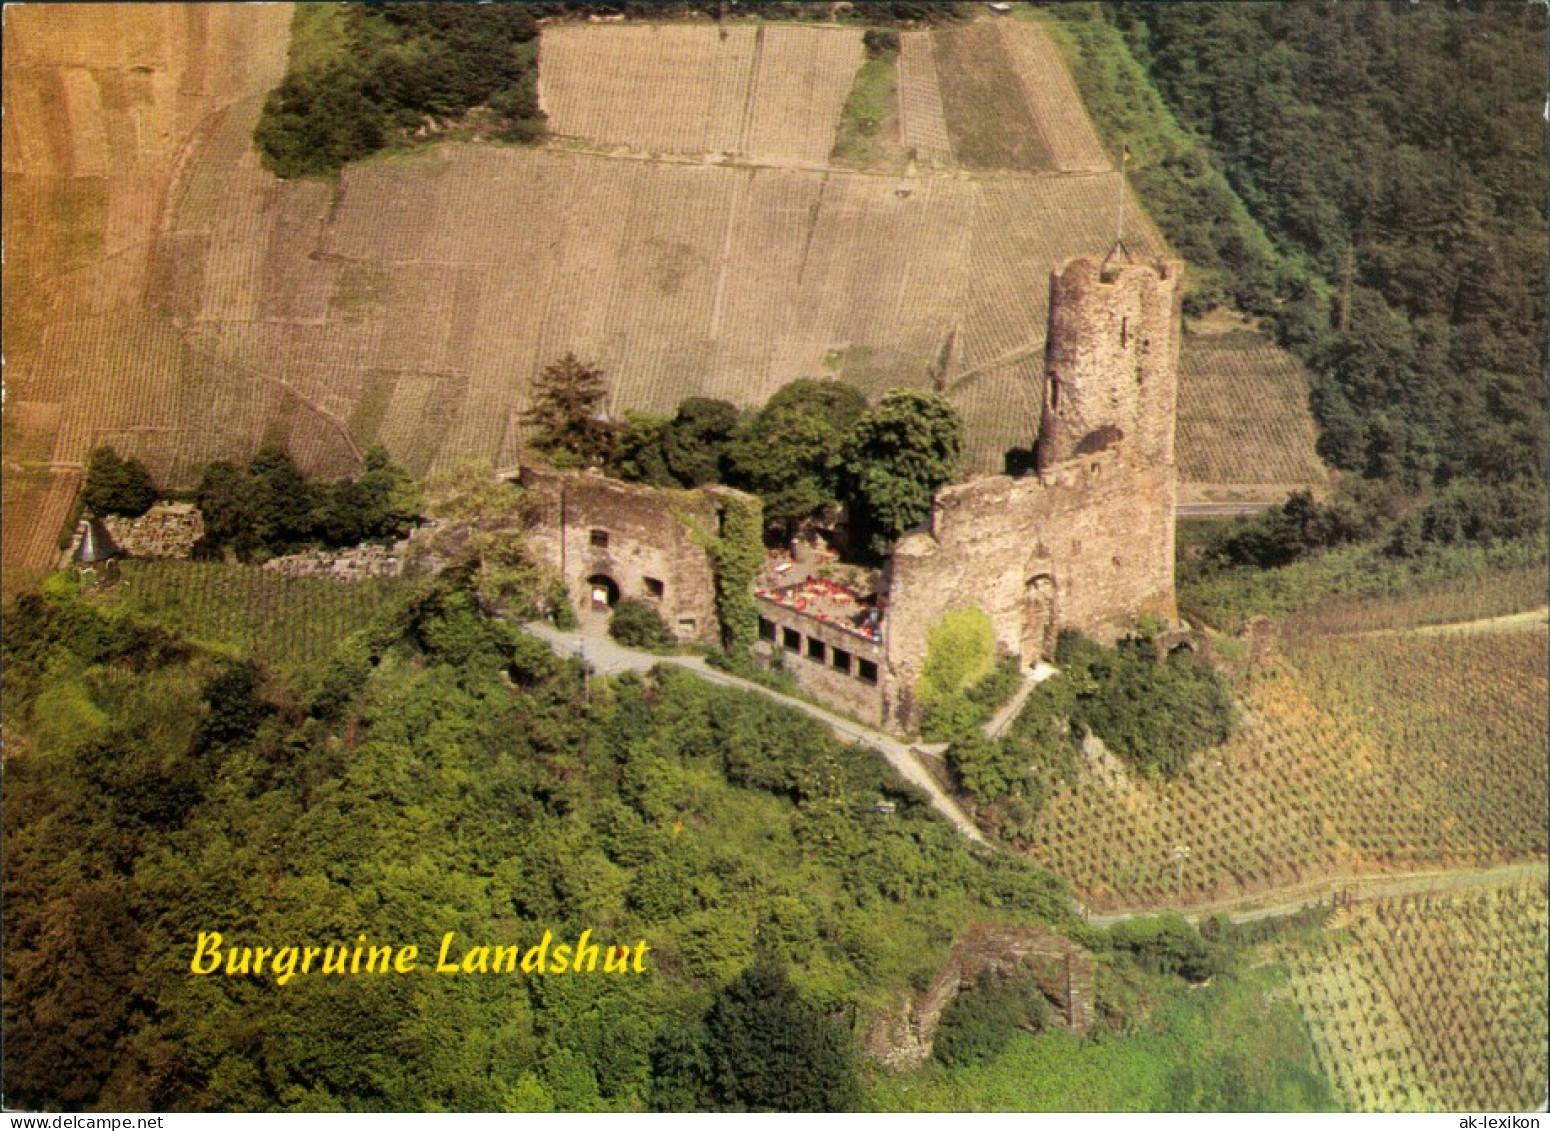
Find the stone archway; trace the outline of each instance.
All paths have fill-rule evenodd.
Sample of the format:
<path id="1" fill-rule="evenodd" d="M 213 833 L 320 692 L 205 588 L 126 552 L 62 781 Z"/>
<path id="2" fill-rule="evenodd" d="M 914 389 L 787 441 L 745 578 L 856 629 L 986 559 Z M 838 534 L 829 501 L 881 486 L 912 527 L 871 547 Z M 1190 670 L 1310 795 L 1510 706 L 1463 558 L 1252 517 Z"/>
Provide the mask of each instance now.
<path id="1" fill-rule="evenodd" d="M 587 607 L 594 611 L 606 611 L 618 603 L 620 591 L 618 584 L 606 574 L 598 573 L 587 578 Z"/>
<path id="2" fill-rule="evenodd" d="M 1024 661 L 1029 664 L 1053 657 L 1058 628 L 1057 591 L 1053 574 L 1047 570 L 1032 572 L 1025 584 L 1022 652 Z"/>

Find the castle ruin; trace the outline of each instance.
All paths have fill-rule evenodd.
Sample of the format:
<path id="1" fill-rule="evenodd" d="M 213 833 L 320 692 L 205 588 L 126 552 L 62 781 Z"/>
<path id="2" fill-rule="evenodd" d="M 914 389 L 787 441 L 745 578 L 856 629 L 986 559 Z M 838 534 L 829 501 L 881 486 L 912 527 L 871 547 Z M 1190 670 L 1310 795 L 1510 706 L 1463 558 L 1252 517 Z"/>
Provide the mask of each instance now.
<path id="1" fill-rule="evenodd" d="M 841 624 L 797 608 L 778 594 L 761 595 L 761 636 L 788 654 L 785 666 L 806 689 L 890 730 L 909 731 L 920 723 L 914 693 L 927 655 L 929 631 L 949 613 L 975 607 L 989 614 L 998 649 L 1031 664 L 1051 654 L 1058 630 L 1070 627 L 1107 642 L 1119 637 L 1145 614 L 1174 618 L 1174 551 L 1176 484 L 1174 428 L 1183 267 L 1178 261 L 1118 262 L 1085 257 L 1072 260 L 1053 273 L 1041 419 L 1034 437 L 1036 470 L 1028 475 L 983 477 L 938 492 L 928 523 L 899 542 L 884 573 L 875 615 Z"/>
<path id="2" fill-rule="evenodd" d="M 757 505 L 758 501 L 726 487 L 677 491 L 625 483 L 594 472 L 567 472 L 524 465 L 518 479 L 533 501 L 534 513 L 527 538 L 528 552 L 562 578 L 571 601 L 580 609 L 605 610 L 624 598 L 634 598 L 655 607 L 679 643 L 715 645 L 720 639 L 715 603 L 714 570 L 703 540 L 720 529 L 720 500 L 731 495 Z"/>
<path id="3" fill-rule="evenodd" d="M 757 590 L 760 644 L 811 694 L 874 725 L 906 734 L 920 725 L 916 692 L 934 627 L 952 612 L 976 607 L 989 616 L 998 651 L 1030 665 L 1051 656 L 1059 630 L 1070 627 L 1107 642 L 1121 636 L 1146 614 L 1173 619 L 1176 481 L 1174 430 L 1183 264 L 1173 260 L 1075 258 L 1053 272 L 1041 417 L 1031 432 L 1035 469 L 1027 474 L 980 477 L 938 492 L 927 523 L 897 543 L 871 603 L 823 579 Z M 683 643 L 715 641 L 714 572 L 696 528 L 716 529 L 720 487 L 675 492 L 622 483 L 596 474 L 522 469 L 521 480 L 538 504 L 529 544 L 538 559 L 558 570 L 576 603 L 601 609 L 628 595 L 650 601 Z"/>

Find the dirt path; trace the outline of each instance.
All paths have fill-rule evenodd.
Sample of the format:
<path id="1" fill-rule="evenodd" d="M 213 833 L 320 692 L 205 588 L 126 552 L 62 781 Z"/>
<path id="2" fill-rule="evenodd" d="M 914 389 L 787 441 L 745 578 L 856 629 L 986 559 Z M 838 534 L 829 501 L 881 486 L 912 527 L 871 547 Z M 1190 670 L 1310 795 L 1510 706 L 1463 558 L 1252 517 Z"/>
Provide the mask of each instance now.
<path id="1" fill-rule="evenodd" d="M 988 738 L 997 738 L 1017 716 L 1034 688 L 1040 683 L 1058 673 L 1058 669 L 1040 660 L 1031 671 L 1025 672 L 1022 683 L 1010 700 L 994 713 L 982 729 Z"/>
<path id="2" fill-rule="evenodd" d="M 1386 637 L 1404 635 L 1443 635 L 1472 632 L 1519 632 L 1540 631 L 1550 625 L 1550 605 L 1530 611 L 1468 621 L 1421 626 L 1409 628 L 1380 629 L 1339 635 Z"/>
<path id="3" fill-rule="evenodd" d="M 1359 901 L 1499 885 L 1550 878 L 1550 863 L 1541 861 L 1476 869 L 1426 870 L 1405 873 L 1338 875 L 1242 897 L 1185 907 L 1181 914 L 1193 922 L 1222 912 L 1236 924 L 1289 916 L 1309 908 L 1346 900 Z M 1175 905 L 1164 905 L 1091 915 L 1079 907 L 1090 924 L 1104 926 L 1134 918 L 1181 910 Z"/>

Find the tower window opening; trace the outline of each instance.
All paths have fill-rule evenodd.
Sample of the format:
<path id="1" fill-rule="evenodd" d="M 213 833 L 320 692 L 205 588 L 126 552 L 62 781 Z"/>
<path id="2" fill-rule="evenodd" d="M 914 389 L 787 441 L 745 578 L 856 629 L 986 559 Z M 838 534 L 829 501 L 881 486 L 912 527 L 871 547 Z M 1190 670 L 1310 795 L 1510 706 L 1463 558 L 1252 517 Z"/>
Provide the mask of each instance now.
<path id="1" fill-rule="evenodd" d="M 1128 338 L 1128 316 L 1122 317 L 1120 341 L 1121 347 L 1124 348 L 1127 346 Z"/>

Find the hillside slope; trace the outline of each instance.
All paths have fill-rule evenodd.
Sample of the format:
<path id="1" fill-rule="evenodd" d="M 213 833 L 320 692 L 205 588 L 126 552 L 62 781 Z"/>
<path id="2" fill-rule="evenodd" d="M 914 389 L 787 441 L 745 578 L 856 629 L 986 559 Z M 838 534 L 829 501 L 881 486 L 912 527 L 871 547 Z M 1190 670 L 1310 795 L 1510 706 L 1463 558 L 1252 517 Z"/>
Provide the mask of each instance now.
<path id="1" fill-rule="evenodd" d="M 207 18 L 227 54 L 257 60 L 238 74 L 223 53 L 181 46 L 178 28 L 203 24 L 156 9 L 143 35 L 197 78 L 156 79 L 179 90 L 218 90 L 225 100 L 185 108 L 177 166 L 163 162 L 101 248 L 92 212 L 126 191 L 114 176 L 61 178 L 51 204 L 35 190 L 67 157 L 45 158 L 45 138 L 67 136 L 78 151 L 133 130 L 131 121 L 97 120 L 68 100 L 50 112 L 80 126 L 61 134 L 35 89 L 80 81 L 26 37 L 78 41 L 93 21 L 8 23 L 7 98 L 6 166 L 36 201 L 7 214 L 7 247 L 51 239 L 20 259 L 22 303 L 7 299 L 7 446 L 68 476 L 97 442 L 140 457 L 165 485 L 189 486 L 204 461 L 247 458 L 263 440 L 283 440 L 308 472 L 347 475 L 375 441 L 417 472 L 472 454 L 506 465 L 519 458 L 528 385 L 542 366 L 568 350 L 598 362 L 613 383 L 612 410 L 665 410 L 696 393 L 754 406 L 796 377 L 838 376 L 870 393 L 899 384 L 943 389 L 965 415 L 975 470 L 1000 471 L 1005 450 L 1027 445 L 1037 423 L 1050 269 L 1072 255 L 1108 252 L 1120 217 L 1131 253 L 1161 251 L 1162 242 L 1106 159 L 1041 27 L 1009 20 L 904 34 L 897 97 L 909 136 L 941 137 L 901 169 L 831 165 L 842 105 L 864 55 L 859 29 L 768 24 L 696 25 L 560 24 L 545 30 L 541 95 L 557 137 L 544 149 L 453 143 L 352 165 L 338 181 L 279 181 L 261 170 L 249 142 L 264 90 L 279 78 L 285 22 L 277 9 L 219 9 Z M 72 492 L 12 463 L 6 474 L 9 561 L 46 568 Z M 79 285 L 44 287 L 38 262 L 82 264 Z M 1180 418 L 1219 413 L 1183 388 Z M 1207 466 L 1183 427 L 1180 467 Z M 1236 472 L 1253 481 L 1260 460 L 1248 459 Z M 50 505 L 12 502 L 26 489 Z"/>

